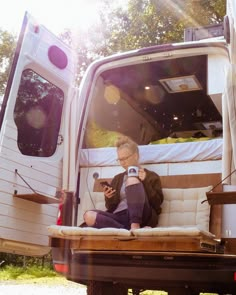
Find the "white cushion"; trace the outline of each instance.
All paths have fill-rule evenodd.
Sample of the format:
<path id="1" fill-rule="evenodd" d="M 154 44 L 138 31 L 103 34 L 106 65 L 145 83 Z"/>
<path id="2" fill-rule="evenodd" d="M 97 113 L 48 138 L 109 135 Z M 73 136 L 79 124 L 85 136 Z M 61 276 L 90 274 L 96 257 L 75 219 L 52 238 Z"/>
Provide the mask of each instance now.
<path id="1" fill-rule="evenodd" d="M 131 236 L 131 232 L 130 231 L 125 229 L 107 228 L 98 229 L 90 227 L 85 227 L 65 226 L 52 225 L 47 228 L 50 235 L 53 236 L 89 236 L 93 235 L 106 236 Z"/>
<path id="2" fill-rule="evenodd" d="M 164 200 L 162 204 L 162 213 L 160 214 L 157 228 L 140 230 L 137 234 L 144 235 L 161 235 L 178 235 L 178 233 L 183 234 L 183 230 L 188 235 L 197 234 L 201 231 L 209 232 L 210 207 L 208 202 L 200 203 L 206 199 L 206 193 L 212 189 L 211 185 L 206 187 L 194 188 L 163 188 Z M 105 205 L 103 192 L 85 192 L 80 201 L 78 216 L 78 226 L 84 222 L 83 217 L 84 212 L 93 209 L 106 210 Z M 102 234 L 102 232 L 96 229 L 92 230 L 92 228 L 86 229 L 71 229 L 73 233 L 78 235 L 97 234 Z M 69 228 L 65 233 L 70 234 Z M 51 228 L 50 230 L 52 235 L 53 228 Z M 111 233 L 111 228 L 107 232 Z M 114 236 L 118 233 L 114 231 Z M 56 229 L 59 234 L 58 227 L 57 229 Z M 153 233 L 149 232 L 153 230 Z"/>
<path id="3" fill-rule="evenodd" d="M 202 230 L 209 231 L 210 209 L 208 202 L 200 203 L 206 199 L 206 193 L 212 189 L 212 186 L 206 186 L 208 187 L 192 188 L 173 188 L 175 189 L 163 188 L 164 200 L 162 204 L 162 212 L 159 218 L 158 227 L 179 226 L 195 226 Z"/>
<path id="4" fill-rule="evenodd" d="M 207 231 L 202 230 L 195 226 L 189 226 L 191 227 L 183 226 L 172 226 L 170 227 L 165 227 L 147 228 L 143 228 L 132 230 L 132 234 L 135 236 L 140 237 L 150 236 L 152 237 L 161 236 L 159 237 L 168 236 L 205 236 L 210 238 L 214 238 L 216 236 Z"/>
<path id="5" fill-rule="evenodd" d="M 77 222 L 78 220 L 78 225 L 81 225 L 84 221 L 83 217 L 84 213 L 88 210 L 96 209 L 106 211 L 104 196 L 104 193 L 102 192 L 85 192 L 83 196 L 81 196 L 80 201 L 78 213 L 78 217 Z"/>

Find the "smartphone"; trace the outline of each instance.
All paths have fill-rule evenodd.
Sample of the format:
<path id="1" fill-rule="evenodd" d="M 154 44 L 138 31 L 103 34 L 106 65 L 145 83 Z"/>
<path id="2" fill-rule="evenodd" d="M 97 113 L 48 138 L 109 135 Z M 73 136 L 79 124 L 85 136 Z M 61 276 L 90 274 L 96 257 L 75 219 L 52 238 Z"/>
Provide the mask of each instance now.
<path id="1" fill-rule="evenodd" d="M 100 183 L 102 187 L 106 186 L 109 187 L 113 187 L 106 181 L 101 181 Z"/>

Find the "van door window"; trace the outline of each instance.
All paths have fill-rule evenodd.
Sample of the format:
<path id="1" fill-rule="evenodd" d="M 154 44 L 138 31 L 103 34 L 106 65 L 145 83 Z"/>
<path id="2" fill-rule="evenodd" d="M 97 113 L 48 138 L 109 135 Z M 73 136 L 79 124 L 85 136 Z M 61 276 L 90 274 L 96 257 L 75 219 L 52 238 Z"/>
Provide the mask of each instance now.
<path id="1" fill-rule="evenodd" d="M 17 142 L 20 152 L 25 155 L 40 157 L 48 157 L 53 155 L 56 150 L 60 126 L 64 96 L 63 91 L 54 85 L 32 70 L 27 68 L 22 74 L 19 89 L 17 95 L 14 111 L 14 118 L 17 128 L 18 133 L 17 136 Z"/>

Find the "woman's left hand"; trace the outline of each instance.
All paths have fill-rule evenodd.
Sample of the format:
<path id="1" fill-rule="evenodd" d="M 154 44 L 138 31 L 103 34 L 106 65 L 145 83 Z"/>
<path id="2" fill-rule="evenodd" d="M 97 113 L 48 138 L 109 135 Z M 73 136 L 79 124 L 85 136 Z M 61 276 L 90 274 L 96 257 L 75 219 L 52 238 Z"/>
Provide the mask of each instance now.
<path id="1" fill-rule="evenodd" d="M 138 176 L 141 181 L 145 181 L 144 180 L 146 177 L 146 173 L 144 169 L 143 168 L 139 168 Z"/>

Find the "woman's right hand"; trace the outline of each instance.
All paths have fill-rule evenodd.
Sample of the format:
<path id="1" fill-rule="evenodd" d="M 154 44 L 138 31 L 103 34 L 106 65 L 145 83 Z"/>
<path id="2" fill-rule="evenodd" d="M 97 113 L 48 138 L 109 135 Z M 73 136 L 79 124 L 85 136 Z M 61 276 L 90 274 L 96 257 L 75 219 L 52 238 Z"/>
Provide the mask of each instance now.
<path id="1" fill-rule="evenodd" d="M 103 191 L 106 198 L 110 198 L 113 197 L 116 191 L 116 190 L 111 187 L 105 186 L 104 185 Z"/>

